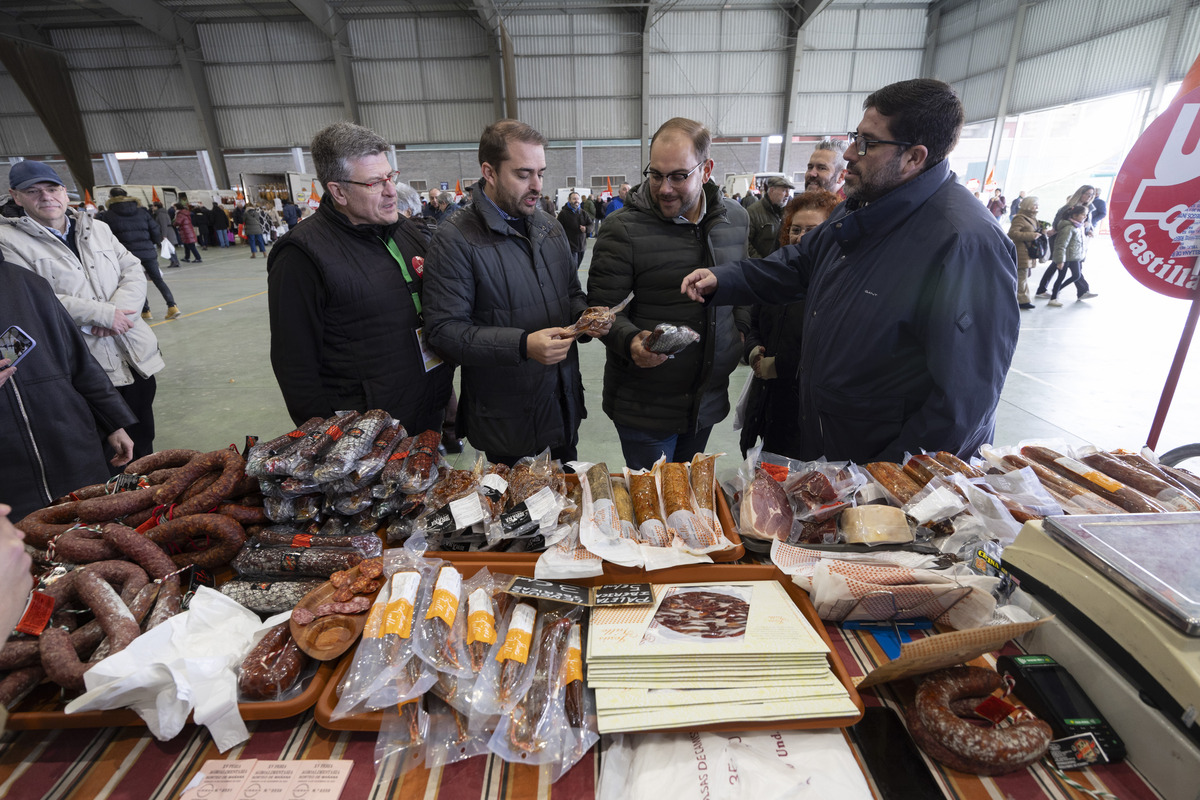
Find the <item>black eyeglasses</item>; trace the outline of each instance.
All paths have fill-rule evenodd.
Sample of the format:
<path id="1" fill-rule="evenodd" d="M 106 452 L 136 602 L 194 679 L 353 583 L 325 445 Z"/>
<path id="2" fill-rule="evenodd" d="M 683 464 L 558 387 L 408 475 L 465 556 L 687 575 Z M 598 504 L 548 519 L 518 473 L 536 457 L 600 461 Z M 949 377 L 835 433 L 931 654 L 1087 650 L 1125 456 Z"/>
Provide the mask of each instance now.
<path id="1" fill-rule="evenodd" d="M 690 170 L 686 172 L 675 172 L 664 174 L 652 169 L 648 166 L 641 174 L 654 184 L 659 185 L 665 179 L 675 186 L 683 185 L 691 176 L 707 162 L 702 161 Z"/>
<path id="2" fill-rule="evenodd" d="M 400 173 L 397 171 L 391 171 L 386 177 L 369 182 L 363 182 L 346 179 L 348 180 L 335 181 L 338 183 L 347 183 L 363 187 L 369 191 L 375 193 L 381 192 L 385 183 L 390 183 L 395 184 L 399 181 Z"/>
<path id="3" fill-rule="evenodd" d="M 868 139 L 864 137 L 857 131 L 850 131 L 847 135 L 847 145 L 853 145 L 857 143 L 857 152 L 859 156 L 867 156 L 868 148 L 873 145 L 893 145 L 905 147 L 913 146 L 912 142 L 888 140 L 878 140 Z"/>

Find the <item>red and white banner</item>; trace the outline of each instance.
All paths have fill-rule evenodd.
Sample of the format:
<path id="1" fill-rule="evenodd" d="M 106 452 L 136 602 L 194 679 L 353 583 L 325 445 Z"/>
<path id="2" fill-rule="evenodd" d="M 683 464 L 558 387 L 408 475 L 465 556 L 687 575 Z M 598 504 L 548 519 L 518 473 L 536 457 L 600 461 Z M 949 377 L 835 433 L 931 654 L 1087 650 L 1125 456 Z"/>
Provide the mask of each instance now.
<path id="1" fill-rule="evenodd" d="M 1178 99 L 1146 129 L 1128 154 L 1116 178 L 1109 208 L 1110 233 L 1116 250 L 1124 266 L 1140 283 L 1162 294 L 1182 299 L 1191 299 L 1200 277 L 1200 225 L 1196 225 L 1200 217 L 1200 89 L 1194 89 Z"/>

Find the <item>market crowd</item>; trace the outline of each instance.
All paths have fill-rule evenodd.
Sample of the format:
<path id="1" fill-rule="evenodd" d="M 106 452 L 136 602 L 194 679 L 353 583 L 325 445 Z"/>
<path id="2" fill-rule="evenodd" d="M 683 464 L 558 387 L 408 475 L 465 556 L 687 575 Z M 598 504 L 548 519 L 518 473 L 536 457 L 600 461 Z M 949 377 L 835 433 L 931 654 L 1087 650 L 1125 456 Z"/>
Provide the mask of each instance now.
<path id="1" fill-rule="evenodd" d="M 558 214 L 543 193 L 547 138 L 523 122 L 502 119 L 483 130 L 479 146 L 480 177 L 458 205 L 447 191 L 432 190 L 428 204 L 390 168 L 387 141 L 367 128 L 341 121 L 317 133 L 310 149 L 324 191 L 318 210 L 301 221 L 286 208 L 283 220 L 227 220 L 250 234 L 252 258 L 263 250 L 263 230 L 286 225 L 267 256 L 271 363 L 291 416 L 297 422 L 343 410 L 382 408 L 412 431 L 442 429 L 448 448 L 467 440 L 491 461 L 508 463 L 546 450 L 563 461 L 575 458 L 580 422 L 587 414 L 578 348 L 605 348 L 601 409 L 613 421 L 628 467 L 645 468 L 661 457 L 680 462 L 705 449 L 712 427 L 730 414 L 729 379 L 739 360 L 751 365 L 754 377 L 738 407 L 744 449 L 761 438 L 769 450 L 802 459 L 894 460 L 921 447 L 969 456 L 993 436 L 995 411 L 1019 332 L 1018 247 L 951 171 L 947 160 L 963 126 L 963 106 L 948 84 L 920 78 L 886 86 L 867 96 L 861 121 L 846 143 L 824 140 L 811 152 L 801 193 L 784 177 L 771 178 L 743 203 L 725 196 L 714 181 L 710 131 L 694 119 L 670 118 L 655 132 L 640 184 L 623 184 L 608 202 L 572 193 Z M 12 168 L 9 188 L 21 216 L 0 219 L 1 329 L 16 323 L 39 344 L 16 369 L 0 360 L 3 399 L 4 487 L 16 518 L 81 485 L 96 482 L 153 446 L 154 375 L 164 367 L 156 340 L 145 319 L 147 275 L 173 310 L 175 299 L 141 250 L 177 233 L 189 259 L 200 260 L 194 209 L 158 210 L 126 245 L 119 215 L 107 223 L 70 208 L 61 178 L 47 165 L 23 160 Z M 663 323 L 693 330 L 699 340 L 669 357 L 647 345 L 652 332 Z M 580 337 L 572 327 L 588 307 L 612 308 L 630 298 L 612 321 Z M 1060 235 L 1064 268 L 1053 289 L 1082 282 L 1078 249 Z M 587 287 L 580 285 L 578 267 L 590 234 L 595 240 Z M 453 370 L 460 369 L 460 397 L 452 389 Z"/>

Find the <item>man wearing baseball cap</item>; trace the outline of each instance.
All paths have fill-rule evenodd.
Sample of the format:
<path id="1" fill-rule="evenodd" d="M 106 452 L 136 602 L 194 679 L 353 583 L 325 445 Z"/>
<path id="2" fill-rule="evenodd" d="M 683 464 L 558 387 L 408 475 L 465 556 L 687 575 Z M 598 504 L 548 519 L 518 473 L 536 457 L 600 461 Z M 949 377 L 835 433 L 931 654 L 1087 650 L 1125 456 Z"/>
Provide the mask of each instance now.
<path id="1" fill-rule="evenodd" d="M 154 435 L 153 404 L 156 389 L 155 374 L 165 367 L 155 335 L 139 315 L 146 298 L 146 277 L 140 260 L 123 246 L 104 222 L 91 219 L 87 213 L 70 209 L 65 185 L 54 169 L 41 162 L 26 160 L 14 164 L 9 173 L 9 186 L 14 201 L 25 213 L 17 218 L 0 217 L 0 252 L 8 261 L 39 274 L 51 283 L 61 303 L 84 334 L 88 347 L 139 421 L 125 428 L 134 444 L 134 459 L 152 452 Z"/>
<path id="2" fill-rule="evenodd" d="M 779 248 L 778 237 L 783 215 L 783 211 L 791 192 L 795 188 L 793 183 L 783 176 L 773 176 L 767 179 L 764 195 L 748 209 L 749 217 L 749 253 L 752 258 L 764 258 Z"/>

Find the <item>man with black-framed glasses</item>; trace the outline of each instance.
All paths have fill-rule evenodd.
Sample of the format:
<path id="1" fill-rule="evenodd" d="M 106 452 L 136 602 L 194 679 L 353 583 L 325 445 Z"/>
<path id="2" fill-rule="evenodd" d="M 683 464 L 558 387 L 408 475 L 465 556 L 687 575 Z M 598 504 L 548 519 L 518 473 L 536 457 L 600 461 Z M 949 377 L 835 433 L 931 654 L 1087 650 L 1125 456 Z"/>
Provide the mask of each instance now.
<path id="1" fill-rule="evenodd" d="M 330 417 L 335 411 L 383 409 L 414 434 L 430 429 L 441 430 L 452 381 L 452 367 L 433 354 L 425 342 L 422 273 L 427 243 L 415 223 L 398 213 L 397 175 L 386 158 L 389 144 L 371 129 L 340 121 L 325 128 L 314 137 L 311 149 L 317 177 L 326 189 L 316 212 L 276 241 L 268 257 L 268 299 L 271 335 L 271 363 L 291 417 L 297 424 L 314 416 Z"/>
<path id="2" fill-rule="evenodd" d="M 709 155 L 712 136 L 700 122 L 677 117 L 664 123 L 651 139 L 650 158 L 641 184 L 628 192 L 624 208 L 607 218 L 597 237 L 589 272 L 589 305 L 613 306 L 633 291 L 634 301 L 618 316 L 605 340 L 607 351 L 603 396 L 603 409 L 615 423 L 627 465 L 634 469 L 649 467 L 663 454 L 670 461 L 685 461 L 704 449 L 713 425 L 729 414 L 728 381 L 741 353 L 742 332 L 749 329 L 749 309 L 732 310 L 727 308 L 702 308 L 677 293 L 678 282 L 697 264 L 711 265 L 747 256 L 748 215 L 734 200 L 724 199 L 711 177 L 714 164 Z M 647 350 L 642 342 L 660 322 L 688 326 L 701 335 L 699 341 L 670 358 Z"/>
<path id="3" fill-rule="evenodd" d="M 805 302 L 799 374 L 800 459 L 899 461 L 906 451 L 947 450 L 967 458 L 994 436 L 996 407 L 1015 347 L 1020 322 L 1016 296 L 1016 255 L 1014 245 L 950 170 L 946 158 L 957 142 L 964 118 L 961 102 L 947 83 L 918 78 L 886 86 L 866 97 L 863 119 L 846 146 L 845 203 L 798 244 L 784 247 L 768 258 L 696 270 L 682 281 L 681 292 L 712 304 Z"/>

